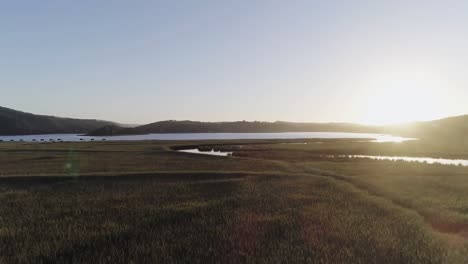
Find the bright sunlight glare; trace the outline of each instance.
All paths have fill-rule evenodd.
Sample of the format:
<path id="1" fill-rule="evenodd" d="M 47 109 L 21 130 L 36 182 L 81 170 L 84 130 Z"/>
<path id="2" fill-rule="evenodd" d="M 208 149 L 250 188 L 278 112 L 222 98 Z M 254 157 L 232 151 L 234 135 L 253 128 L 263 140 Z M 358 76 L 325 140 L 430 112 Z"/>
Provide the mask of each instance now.
<path id="1" fill-rule="evenodd" d="M 362 116 L 363 123 L 375 125 L 385 125 L 402 123 L 414 121 L 420 121 L 429 120 L 436 116 L 438 111 L 437 102 L 437 96 L 436 92 L 440 89 L 441 81 L 437 74 L 426 70 L 418 70 L 401 67 L 401 69 L 392 71 L 385 71 L 370 74 L 371 78 L 365 86 L 366 90 L 362 99 L 364 106 Z"/>

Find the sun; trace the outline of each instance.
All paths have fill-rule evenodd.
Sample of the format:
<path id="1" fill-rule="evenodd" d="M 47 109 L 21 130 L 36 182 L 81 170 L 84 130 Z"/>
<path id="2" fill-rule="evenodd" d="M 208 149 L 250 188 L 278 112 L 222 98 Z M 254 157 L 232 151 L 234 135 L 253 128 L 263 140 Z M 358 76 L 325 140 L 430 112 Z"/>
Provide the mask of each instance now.
<path id="1" fill-rule="evenodd" d="M 438 89 L 438 83 L 429 72 L 419 72 L 408 70 L 404 70 L 381 74 L 375 74 L 367 86 L 366 90 L 363 94 L 361 113 L 362 123 L 376 125 L 382 125 L 395 124 L 416 121 L 429 120 L 436 116 L 438 111 L 436 93 Z"/>

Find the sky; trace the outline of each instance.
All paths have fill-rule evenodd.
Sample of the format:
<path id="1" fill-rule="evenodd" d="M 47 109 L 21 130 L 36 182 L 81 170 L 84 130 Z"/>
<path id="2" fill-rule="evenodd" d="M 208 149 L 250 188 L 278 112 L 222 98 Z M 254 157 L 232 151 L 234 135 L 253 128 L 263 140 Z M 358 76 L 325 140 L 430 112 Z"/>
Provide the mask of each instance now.
<path id="1" fill-rule="evenodd" d="M 162 120 L 234 121 L 241 120 L 316 122 L 353 122 L 369 124 L 384 124 L 420 120 L 427 120 L 468 113 L 468 1 L 354 0 L 293 0 L 289 1 L 267 0 L 178 0 L 170 1 L 72 0 L 0 1 L 0 105 L 28 112 L 68 117 L 101 119 L 133 124 L 142 124 Z"/>

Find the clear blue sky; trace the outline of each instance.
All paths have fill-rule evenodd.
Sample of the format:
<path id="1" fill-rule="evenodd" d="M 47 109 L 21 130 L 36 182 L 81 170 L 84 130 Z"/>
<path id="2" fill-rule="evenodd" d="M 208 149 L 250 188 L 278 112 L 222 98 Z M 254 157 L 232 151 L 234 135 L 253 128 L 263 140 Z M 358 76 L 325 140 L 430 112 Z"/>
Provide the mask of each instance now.
<path id="1" fill-rule="evenodd" d="M 14 0 L 0 2 L 0 105 L 30 112 L 82 118 L 96 118 L 128 123 L 142 123 L 170 119 L 186 119 L 210 121 L 248 120 L 337 121 L 380 123 L 421 120 L 468 113 L 468 1 L 355 1 L 351 0 L 257 1 L 253 0 L 225 1 L 121 1 L 117 0 L 41 1 Z"/>

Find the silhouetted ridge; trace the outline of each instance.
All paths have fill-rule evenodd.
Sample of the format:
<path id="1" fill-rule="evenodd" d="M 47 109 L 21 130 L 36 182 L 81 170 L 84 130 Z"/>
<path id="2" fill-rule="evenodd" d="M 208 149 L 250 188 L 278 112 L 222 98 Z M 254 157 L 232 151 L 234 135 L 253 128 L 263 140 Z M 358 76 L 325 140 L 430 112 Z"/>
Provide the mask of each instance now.
<path id="1" fill-rule="evenodd" d="M 75 133 L 77 134 L 82 133 L 87 133 L 101 127 L 115 124 L 112 122 L 87 119 L 78 119 L 54 117 L 55 116 L 37 115 L 19 111 L 3 107 L 0 107 L 0 135 L 16 135 L 39 134 Z"/>
<path id="2" fill-rule="evenodd" d="M 113 128 L 112 130 L 104 129 L 99 129 L 90 133 L 89 135 L 96 136 L 100 136 L 122 134 L 141 134 L 164 133 L 256 133 L 279 132 L 368 132 L 371 130 L 376 133 L 376 130 L 366 126 L 344 123 L 303 123 L 281 122 L 260 122 L 256 121 L 252 122 L 241 121 L 229 122 L 210 122 L 182 121 L 169 120 L 167 121 L 162 121 L 127 129 L 119 129 Z"/>

